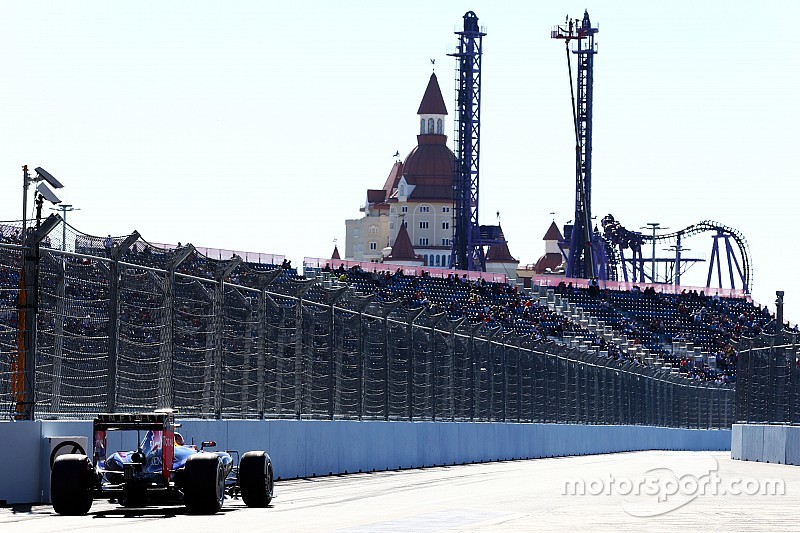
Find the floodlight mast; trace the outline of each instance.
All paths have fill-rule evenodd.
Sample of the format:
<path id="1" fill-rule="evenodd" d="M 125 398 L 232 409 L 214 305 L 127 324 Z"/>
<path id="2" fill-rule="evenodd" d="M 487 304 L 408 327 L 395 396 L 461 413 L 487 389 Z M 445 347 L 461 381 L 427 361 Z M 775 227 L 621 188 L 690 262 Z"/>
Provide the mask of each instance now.
<path id="1" fill-rule="evenodd" d="M 40 243 L 55 226 L 62 220 L 60 216 L 52 214 L 41 224 L 41 210 L 45 196 L 38 189 L 36 200 L 37 213 L 35 231 L 27 232 L 27 194 L 29 183 L 46 181 L 56 189 L 64 186 L 40 166 L 36 168 L 37 176 L 31 179 L 27 165 L 23 165 L 23 214 L 21 239 L 23 260 L 20 275 L 20 285 L 17 316 L 18 323 L 17 334 L 17 359 L 12 362 L 11 377 L 12 396 L 16 400 L 15 420 L 33 420 L 35 416 L 35 375 L 36 329 L 38 298 L 38 285 L 39 251 Z M 41 183 L 47 193 L 47 199 L 55 204 L 61 201 Z"/>

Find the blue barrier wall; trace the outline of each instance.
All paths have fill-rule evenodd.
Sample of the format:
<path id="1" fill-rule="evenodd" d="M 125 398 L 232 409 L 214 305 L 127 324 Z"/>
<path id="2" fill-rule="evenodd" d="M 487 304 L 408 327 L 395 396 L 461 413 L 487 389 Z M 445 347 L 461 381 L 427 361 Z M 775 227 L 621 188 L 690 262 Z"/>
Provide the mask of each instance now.
<path id="1" fill-rule="evenodd" d="M 767 425 L 747 424 L 735 424 L 732 429 L 731 450 L 732 459 L 784 464 L 800 465 L 800 426 Z"/>
<path id="2" fill-rule="evenodd" d="M 266 421 L 230 420 L 181 420 L 179 431 L 188 443 L 215 439 L 218 449 L 235 449 L 242 453 L 249 450 L 267 450 L 272 458 L 276 477 L 280 480 L 342 473 L 375 471 L 493 461 L 645 450 L 730 450 L 731 430 L 706 430 L 636 426 L 443 422 L 323 421 L 274 420 Z M 0 499 L 10 503 L 42 502 L 42 477 L 49 475 L 49 463 L 44 459 L 43 439 L 50 436 L 85 435 L 91 438 L 91 423 L 85 421 L 0 422 L 0 440 L 7 450 L 15 450 L 14 454 L 0 454 L 0 469 L 5 475 L 0 477 Z M 108 450 L 136 448 L 135 438 L 131 434 L 109 433 Z"/>

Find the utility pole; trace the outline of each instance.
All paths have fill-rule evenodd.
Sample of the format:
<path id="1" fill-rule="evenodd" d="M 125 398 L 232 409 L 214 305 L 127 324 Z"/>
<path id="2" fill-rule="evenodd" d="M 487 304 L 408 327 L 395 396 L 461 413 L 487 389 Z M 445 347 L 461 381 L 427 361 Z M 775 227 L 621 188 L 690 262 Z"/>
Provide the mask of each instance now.
<path id="1" fill-rule="evenodd" d="M 652 265 L 651 269 L 652 279 L 651 278 L 652 283 L 657 283 L 656 260 L 656 234 L 657 230 L 663 230 L 670 229 L 667 227 L 662 227 L 659 222 L 649 222 L 644 226 L 640 227 L 640 229 L 652 229 L 653 238 L 652 243 Z"/>
<path id="2" fill-rule="evenodd" d="M 681 269 L 682 262 L 682 252 L 690 251 L 690 249 L 682 246 L 680 242 L 680 238 L 679 236 L 677 244 L 671 246 L 662 250 L 666 251 L 670 251 L 675 252 L 674 269 L 674 276 L 673 278 L 675 286 L 681 286 Z"/>
<path id="3" fill-rule="evenodd" d="M 74 207 L 70 204 L 60 204 L 59 206 L 54 208 L 50 208 L 51 210 L 56 211 L 60 211 L 62 219 L 62 251 L 66 251 L 66 234 L 67 216 L 67 212 L 76 211 L 81 209 Z"/>

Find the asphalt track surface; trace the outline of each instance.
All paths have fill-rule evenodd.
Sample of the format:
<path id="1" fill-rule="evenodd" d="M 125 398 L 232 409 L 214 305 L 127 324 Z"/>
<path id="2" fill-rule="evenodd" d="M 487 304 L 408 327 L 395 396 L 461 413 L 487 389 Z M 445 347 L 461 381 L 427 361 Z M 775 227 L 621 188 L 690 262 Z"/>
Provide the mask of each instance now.
<path id="1" fill-rule="evenodd" d="M 211 516 L 189 516 L 179 507 L 151 507 L 127 510 L 103 501 L 95 501 L 88 516 L 62 517 L 54 514 L 51 506 L 21 506 L 0 508 L 0 532 L 100 531 L 129 532 L 155 531 L 188 532 L 291 531 L 385 532 L 390 531 L 432 532 L 441 531 L 677 531 L 799 531 L 800 467 L 735 461 L 727 453 L 654 451 L 575 457 L 526 460 L 289 480 L 276 483 L 277 497 L 268 509 L 249 509 L 239 500 L 226 500 L 222 513 Z"/>

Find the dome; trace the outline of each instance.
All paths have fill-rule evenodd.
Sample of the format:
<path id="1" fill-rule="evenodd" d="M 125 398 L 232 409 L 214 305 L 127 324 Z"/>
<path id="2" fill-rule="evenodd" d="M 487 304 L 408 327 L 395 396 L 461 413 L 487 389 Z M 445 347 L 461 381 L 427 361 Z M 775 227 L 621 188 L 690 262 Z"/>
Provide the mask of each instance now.
<path id="1" fill-rule="evenodd" d="M 407 156 L 403 165 L 403 174 L 409 183 L 419 186 L 452 186 L 455 161 L 454 153 L 446 145 L 446 135 L 418 135 L 418 145 Z"/>

